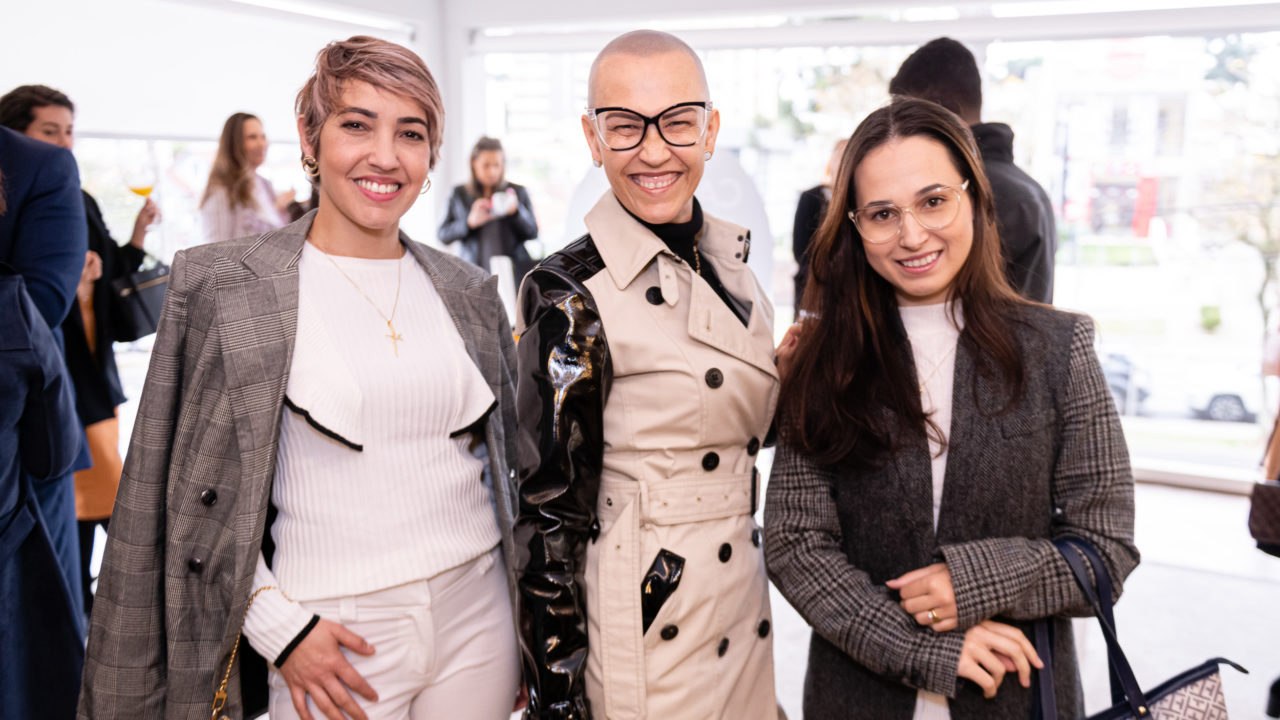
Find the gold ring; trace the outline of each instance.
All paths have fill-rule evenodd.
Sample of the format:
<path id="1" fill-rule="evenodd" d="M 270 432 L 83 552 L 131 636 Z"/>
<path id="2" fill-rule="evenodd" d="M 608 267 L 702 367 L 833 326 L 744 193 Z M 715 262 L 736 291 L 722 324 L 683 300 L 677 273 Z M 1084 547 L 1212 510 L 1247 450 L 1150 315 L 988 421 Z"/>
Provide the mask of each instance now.
<path id="1" fill-rule="evenodd" d="M 927 614 L 931 624 L 936 624 L 940 619 L 935 610 L 936 609 L 930 609 Z"/>

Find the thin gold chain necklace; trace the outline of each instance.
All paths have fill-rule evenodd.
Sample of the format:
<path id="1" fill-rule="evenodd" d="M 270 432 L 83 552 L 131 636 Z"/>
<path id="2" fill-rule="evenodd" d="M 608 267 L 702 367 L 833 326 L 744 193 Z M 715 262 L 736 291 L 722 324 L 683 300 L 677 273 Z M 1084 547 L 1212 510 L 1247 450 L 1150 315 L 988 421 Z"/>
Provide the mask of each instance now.
<path id="1" fill-rule="evenodd" d="M 923 380 L 919 381 L 919 390 L 922 395 L 925 393 L 927 384 L 934 378 L 950 356 L 955 352 L 956 344 L 952 344 L 945 353 L 944 353 L 935 361 L 929 359 L 933 366 L 932 370 Z"/>
<path id="2" fill-rule="evenodd" d="M 397 284 L 395 297 L 390 315 L 384 314 L 377 305 L 363 290 L 340 266 L 327 252 L 320 250 L 321 254 L 325 256 L 338 271 L 374 309 L 385 322 L 389 331 L 387 337 L 392 341 L 394 356 L 398 359 L 398 342 L 403 341 L 403 336 L 396 331 L 393 322 L 398 306 L 398 301 L 401 287 L 402 269 L 404 254 L 397 260 Z"/>
<path id="3" fill-rule="evenodd" d="M 700 276 L 702 275 L 701 266 L 701 255 L 698 249 L 698 241 L 695 237 L 692 247 L 695 263 L 695 267 L 696 273 Z"/>

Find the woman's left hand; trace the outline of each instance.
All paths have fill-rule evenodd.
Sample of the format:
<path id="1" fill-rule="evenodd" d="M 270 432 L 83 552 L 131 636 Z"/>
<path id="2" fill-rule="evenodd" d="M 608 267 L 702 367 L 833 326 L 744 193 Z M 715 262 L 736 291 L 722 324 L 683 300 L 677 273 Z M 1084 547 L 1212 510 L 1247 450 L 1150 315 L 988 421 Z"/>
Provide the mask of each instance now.
<path id="1" fill-rule="evenodd" d="M 511 198 L 505 215 L 510 216 L 516 214 L 519 208 L 519 204 L 518 197 L 515 190 L 509 187 L 505 191 Z"/>
<path id="2" fill-rule="evenodd" d="M 901 599 L 900 606 L 921 625 L 930 627 L 936 632 L 944 632 L 958 628 L 954 590 L 946 563 L 936 563 L 905 574 L 886 583 L 889 588 L 899 591 Z"/>

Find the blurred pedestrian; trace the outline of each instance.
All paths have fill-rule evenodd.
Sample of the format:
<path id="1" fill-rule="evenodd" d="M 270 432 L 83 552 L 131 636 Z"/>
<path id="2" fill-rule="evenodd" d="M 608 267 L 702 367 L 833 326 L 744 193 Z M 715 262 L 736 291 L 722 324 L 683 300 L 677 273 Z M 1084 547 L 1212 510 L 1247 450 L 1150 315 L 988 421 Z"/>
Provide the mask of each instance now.
<path id="1" fill-rule="evenodd" d="M 794 277 L 794 296 L 793 301 L 794 315 L 798 320 L 802 308 L 804 287 L 809 265 L 808 249 L 812 238 L 816 233 L 827 211 L 831 195 L 831 186 L 834 181 L 834 172 L 838 165 L 848 139 L 842 139 L 835 144 L 825 170 L 823 183 L 808 189 L 802 193 L 798 202 L 793 223 L 793 256 L 797 264 L 797 271 Z"/>
<path id="2" fill-rule="evenodd" d="M 256 172 L 265 161 L 269 145 L 261 122 L 255 115 L 237 111 L 224 124 L 217 151 L 200 207 L 206 241 L 210 242 L 257 235 L 289 223 L 288 208 L 295 196 L 292 190 L 277 194 L 267 179 Z"/>
<path id="3" fill-rule="evenodd" d="M 437 235 L 444 244 L 461 243 L 460 256 L 486 270 L 490 270 L 490 260 L 497 255 L 511 258 L 514 274 L 514 285 L 518 288 L 523 277 L 534 265 L 523 243 L 538 236 L 538 229 L 528 192 L 523 186 L 505 180 L 506 157 L 501 142 L 496 138 L 482 137 L 477 141 L 470 154 L 471 181 L 455 187 L 449 199 L 446 217 Z"/>

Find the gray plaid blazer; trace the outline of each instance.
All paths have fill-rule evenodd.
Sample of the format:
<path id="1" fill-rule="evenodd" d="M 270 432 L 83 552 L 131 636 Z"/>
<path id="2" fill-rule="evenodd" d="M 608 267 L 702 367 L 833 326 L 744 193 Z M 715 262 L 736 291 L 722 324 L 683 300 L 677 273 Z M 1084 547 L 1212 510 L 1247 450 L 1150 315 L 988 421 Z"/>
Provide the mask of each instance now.
<path id="1" fill-rule="evenodd" d="M 183 250 L 175 261 L 111 523 L 90 630 L 79 709 L 80 718 L 185 718 L 205 720 L 241 627 L 264 534 L 285 393 L 295 339 L 298 299 L 298 260 L 315 212 L 288 226 L 253 238 L 222 242 Z M 476 267 L 400 236 L 402 243 L 427 272 L 498 403 L 485 425 L 486 479 L 493 489 L 512 589 L 514 481 L 507 459 L 514 456 L 513 336 L 492 276 Z M 242 717 L 239 671 L 233 672 L 225 714 Z"/>
<path id="2" fill-rule="evenodd" d="M 1092 322 L 1088 318 L 1030 304 L 1013 311 L 1008 319 L 1025 364 L 1025 391 L 1008 413 L 999 413 L 1011 393 L 1002 381 L 975 370 L 975 358 L 964 340 L 957 348 L 952 419 L 942 504 L 936 532 L 933 525 L 931 463 L 923 430 L 901 440 L 901 447 L 881 470 L 855 474 L 819 467 L 794 448 L 781 443 L 774 462 L 765 505 L 766 560 L 771 579 L 813 628 L 804 695 L 806 720 L 909 720 L 918 687 L 948 696 L 953 720 L 1023 720 L 1031 716 L 1032 693 L 1007 676 L 994 699 L 985 701 L 976 685 L 956 680 L 964 630 L 992 618 L 1030 630 L 1033 619 L 1055 617 L 1056 696 L 1065 718 L 1083 714 L 1069 615 L 1089 615 L 1088 604 L 1051 539 L 1069 534 L 1083 537 L 1098 547 L 1115 582 L 1115 595 L 1140 558 L 1133 542 L 1133 487 L 1127 445 L 1093 346 Z M 947 563 L 956 595 L 960 629 L 942 634 L 919 627 L 883 583 L 908 571 L 940 561 Z M 903 345 L 903 361 L 910 362 L 910 349 Z"/>

